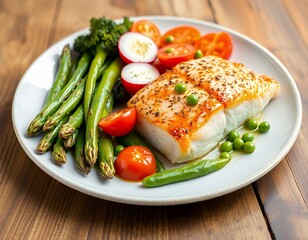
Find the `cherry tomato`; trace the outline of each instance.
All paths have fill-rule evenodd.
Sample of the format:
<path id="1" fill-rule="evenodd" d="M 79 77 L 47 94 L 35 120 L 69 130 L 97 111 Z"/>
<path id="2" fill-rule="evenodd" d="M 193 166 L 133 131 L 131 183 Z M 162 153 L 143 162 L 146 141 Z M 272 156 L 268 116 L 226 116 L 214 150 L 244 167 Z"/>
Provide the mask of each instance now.
<path id="1" fill-rule="evenodd" d="M 159 50 L 157 56 L 162 65 L 163 65 L 168 69 L 170 69 L 177 64 L 184 61 L 187 61 L 194 58 L 195 51 L 195 47 L 191 45 L 187 44 L 171 44 L 164 47 Z"/>
<path id="2" fill-rule="evenodd" d="M 132 181 L 140 181 L 144 178 L 155 173 L 156 171 L 156 164 L 155 159 L 152 153 L 148 148 L 141 146 L 134 146 L 136 145 L 127 147 L 119 153 L 116 159 L 114 164 L 117 175 L 121 178 Z"/>
<path id="3" fill-rule="evenodd" d="M 212 55 L 216 56 L 221 57 L 228 60 L 232 54 L 233 46 L 231 38 L 228 33 L 223 32 L 219 32 L 221 33 L 210 33 L 203 36 L 194 44 L 195 48 L 203 52 L 204 56 L 208 55 Z"/>
<path id="4" fill-rule="evenodd" d="M 135 22 L 134 22 L 130 30 L 130 31 L 134 32 L 138 32 L 143 34 L 151 38 L 156 44 L 158 46 L 160 45 L 161 37 L 160 31 L 159 30 L 157 26 L 152 22 L 148 20 L 140 20 Z"/>
<path id="5" fill-rule="evenodd" d="M 128 134 L 134 127 L 136 122 L 137 114 L 135 107 L 130 107 L 132 108 L 127 108 L 121 109 L 108 115 L 100 120 L 99 122 L 99 126 L 101 130 L 108 134 L 112 136 L 122 136 Z"/>
<path id="6" fill-rule="evenodd" d="M 199 30 L 191 26 L 180 26 L 171 29 L 165 33 L 162 37 L 161 43 L 161 47 L 171 44 L 178 44 L 180 43 L 191 44 L 193 45 L 201 36 L 201 34 Z"/>

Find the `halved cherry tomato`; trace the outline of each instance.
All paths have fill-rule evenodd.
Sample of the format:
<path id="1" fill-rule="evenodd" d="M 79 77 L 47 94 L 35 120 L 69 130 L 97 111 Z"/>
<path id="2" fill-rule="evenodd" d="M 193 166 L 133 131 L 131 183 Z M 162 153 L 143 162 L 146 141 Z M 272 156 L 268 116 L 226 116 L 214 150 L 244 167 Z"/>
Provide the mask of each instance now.
<path id="1" fill-rule="evenodd" d="M 114 164 L 117 175 L 121 178 L 132 181 L 140 181 L 144 178 L 155 173 L 156 171 L 156 164 L 155 159 L 152 153 L 148 148 L 141 146 L 137 146 L 133 145 L 126 148 L 119 153 L 116 159 Z"/>
<path id="2" fill-rule="evenodd" d="M 140 20 L 135 22 L 134 22 L 130 30 L 130 31 L 134 32 L 138 32 L 143 34 L 151 38 L 156 44 L 158 46 L 160 45 L 161 37 L 160 31 L 159 30 L 157 26 L 152 22 L 148 20 Z"/>
<path id="3" fill-rule="evenodd" d="M 232 54 L 233 46 L 231 38 L 226 32 L 222 32 L 218 33 L 210 33 L 203 36 L 194 44 L 195 48 L 203 52 L 204 56 L 208 55 L 212 55 L 216 56 L 221 57 L 228 60 Z"/>
<path id="4" fill-rule="evenodd" d="M 184 61 L 187 61 L 194 58 L 195 51 L 195 47 L 193 45 L 187 44 L 171 44 L 164 47 L 159 50 L 157 56 L 162 65 L 163 65 L 168 69 L 170 69 L 177 64 Z"/>
<path id="5" fill-rule="evenodd" d="M 127 108 L 121 109 L 108 115 L 100 120 L 99 123 L 99 127 L 106 133 L 112 136 L 122 136 L 127 134 L 132 131 L 135 125 L 137 115 L 135 107 L 130 107 L 132 108 Z"/>
<path id="6" fill-rule="evenodd" d="M 165 46 L 169 44 L 189 44 L 193 45 L 201 36 L 201 34 L 199 30 L 194 27 L 190 26 L 180 26 L 171 29 L 165 33 L 162 37 L 161 43 L 161 47 Z"/>

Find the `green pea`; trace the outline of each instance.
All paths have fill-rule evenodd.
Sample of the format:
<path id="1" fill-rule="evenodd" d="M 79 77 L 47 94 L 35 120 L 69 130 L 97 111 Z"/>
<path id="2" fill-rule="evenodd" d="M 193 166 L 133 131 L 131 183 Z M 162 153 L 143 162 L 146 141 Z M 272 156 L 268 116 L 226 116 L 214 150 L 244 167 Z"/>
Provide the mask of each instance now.
<path id="1" fill-rule="evenodd" d="M 118 155 L 121 151 L 125 149 L 126 148 L 122 145 L 117 145 L 115 148 L 115 155 Z"/>
<path id="2" fill-rule="evenodd" d="M 236 130 L 231 130 L 233 131 L 230 131 L 228 135 L 227 140 L 233 142 L 234 140 L 235 139 L 240 137 L 239 131 L 238 133 Z"/>
<path id="3" fill-rule="evenodd" d="M 166 53 L 170 53 L 174 52 L 175 49 L 173 48 L 167 48 L 163 51 Z"/>
<path id="4" fill-rule="evenodd" d="M 270 125 L 268 122 L 264 121 L 260 123 L 258 127 L 259 132 L 261 133 L 265 133 L 269 131 L 271 126 Z"/>
<path id="5" fill-rule="evenodd" d="M 221 152 L 220 156 L 218 157 L 222 158 L 231 159 L 231 154 L 228 152 Z"/>
<path id="6" fill-rule="evenodd" d="M 174 40 L 175 39 L 174 36 L 170 35 L 168 35 L 167 37 L 166 35 L 165 42 L 168 43 L 172 43 Z"/>
<path id="7" fill-rule="evenodd" d="M 187 103 L 188 105 L 193 106 L 197 104 L 199 100 L 198 96 L 195 94 L 189 94 L 187 97 Z"/>
<path id="8" fill-rule="evenodd" d="M 252 142 L 248 141 L 246 142 L 245 142 L 243 146 L 243 150 L 247 153 L 253 153 L 255 150 L 255 144 Z"/>
<path id="9" fill-rule="evenodd" d="M 187 88 L 187 86 L 183 83 L 179 83 L 175 85 L 175 88 L 174 88 L 177 93 L 181 94 L 186 92 Z"/>
<path id="10" fill-rule="evenodd" d="M 254 130 L 258 127 L 258 123 L 256 119 L 252 118 L 248 119 L 245 123 L 245 127 L 250 130 Z"/>
<path id="11" fill-rule="evenodd" d="M 245 142 L 252 142 L 254 139 L 254 134 L 250 132 L 247 132 L 242 135 L 242 140 Z"/>
<path id="12" fill-rule="evenodd" d="M 203 56 L 203 52 L 200 50 L 196 50 L 195 55 L 194 54 L 195 59 L 202 58 Z"/>
<path id="13" fill-rule="evenodd" d="M 244 142 L 242 138 L 238 137 L 234 139 L 233 144 L 233 148 L 237 150 L 243 149 L 242 148 L 244 144 Z"/>
<path id="14" fill-rule="evenodd" d="M 220 146 L 220 151 L 223 152 L 228 152 L 228 153 L 232 151 L 233 149 L 233 143 L 230 141 L 227 141 L 223 142 Z"/>

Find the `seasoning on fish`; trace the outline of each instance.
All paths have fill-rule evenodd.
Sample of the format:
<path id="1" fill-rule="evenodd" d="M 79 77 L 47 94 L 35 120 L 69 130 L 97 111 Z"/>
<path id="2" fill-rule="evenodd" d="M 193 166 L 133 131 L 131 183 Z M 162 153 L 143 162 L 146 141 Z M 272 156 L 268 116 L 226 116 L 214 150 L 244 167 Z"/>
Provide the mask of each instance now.
<path id="1" fill-rule="evenodd" d="M 203 156 L 210 152 L 231 130 L 239 127 L 249 118 L 257 116 L 266 107 L 270 100 L 278 94 L 280 87 L 278 82 L 263 75 L 258 75 L 246 68 L 243 64 L 235 63 L 216 57 L 208 56 L 202 58 L 181 63 L 177 65 L 171 70 L 163 74 L 154 81 L 136 93 L 128 102 L 128 106 L 135 106 L 137 110 L 137 132 L 172 163 L 186 162 Z M 187 89 L 185 93 L 179 94 L 174 89 L 178 83 L 184 83 Z M 187 104 L 187 97 L 192 94 L 197 96 L 198 100 L 195 105 Z"/>

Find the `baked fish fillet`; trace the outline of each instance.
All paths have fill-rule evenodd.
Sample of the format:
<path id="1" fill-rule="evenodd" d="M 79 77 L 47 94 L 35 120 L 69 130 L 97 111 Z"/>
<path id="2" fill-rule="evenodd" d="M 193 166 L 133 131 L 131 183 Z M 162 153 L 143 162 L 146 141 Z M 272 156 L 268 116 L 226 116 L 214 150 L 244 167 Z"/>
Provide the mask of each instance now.
<path id="1" fill-rule="evenodd" d="M 180 63 L 171 70 L 163 74 L 157 79 L 136 93 L 128 102 L 128 106 L 135 106 L 138 114 L 138 121 L 136 127 L 137 132 L 149 143 L 167 158 L 171 163 L 180 163 L 202 157 L 208 153 L 233 129 L 240 127 L 248 118 L 257 116 L 278 93 L 280 88 L 279 83 L 263 75 L 258 75 L 245 68 L 243 64 L 235 63 L 215 57 L 205 57 L 201 59 Z M 199 101 L 197 105 L 193 106 L 186 105 L 186 97 L 192 93 L 198 95 Z M 183 94 L 179 94 L 174 91 L 174 86 L 178 83 L 186 83 L 187 91 Z"/>

